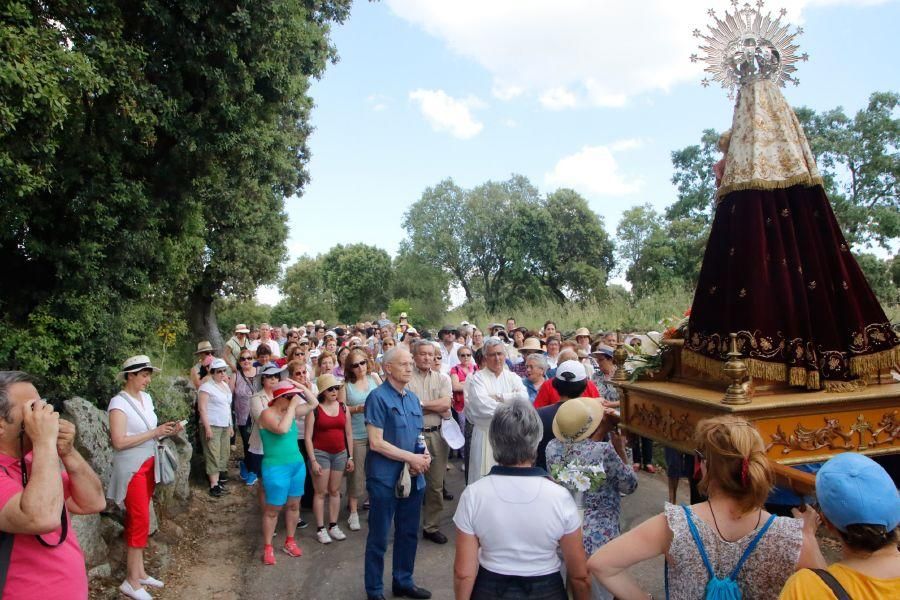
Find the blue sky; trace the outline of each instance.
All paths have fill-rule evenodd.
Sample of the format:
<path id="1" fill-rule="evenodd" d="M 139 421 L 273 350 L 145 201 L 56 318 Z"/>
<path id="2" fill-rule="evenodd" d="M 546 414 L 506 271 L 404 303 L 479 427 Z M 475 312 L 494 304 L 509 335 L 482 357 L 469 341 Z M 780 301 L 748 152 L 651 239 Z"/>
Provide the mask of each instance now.
<path id="1" fill-rule="evenodd" d="M 710 22 L 705 10 L 713 7 L 720 16 L 731 4 L 723 1 L 489 0 L 385 0 L 375 3 L 356 0 L 349 21 L 332 32 L 340 58 L 311 89 L 314 98 L 311 179 L 302 196 L 287 199 L 289 265 L 302 255 L 323 253 L 337 243 L 369 243 L 394 253 L 405 234 L 401 225 L 404 212 L 430 186 L 449 176 L 465 188 L 523 173 L 545 193 L 572 186 L 586 197 L 612 234 L 623 210 L 646 201 L 661 209 L 674 200 L 670 151 L 697 142 L 704 127 L 728 128 L 733 107 L 722 89 L 701 87 L 702 73 L 687 58 L 697 47 L 691 31 Z M 820 110 L 843 106 L 850 114 L 863 107 L 871 91 L 900 90 L 900 42 L 896 32 L 900 19 L 900 1 L 785 0 L 767 3 L 767 9 L 788 8 L 788 19 L 805 29 L 798 42 L 811 59 L 799 65 L 800 86 L 784 90 L 790 103 Z M 257 296 L 264 302 L 275 302 L 278 292 L 263 287 Z"/>

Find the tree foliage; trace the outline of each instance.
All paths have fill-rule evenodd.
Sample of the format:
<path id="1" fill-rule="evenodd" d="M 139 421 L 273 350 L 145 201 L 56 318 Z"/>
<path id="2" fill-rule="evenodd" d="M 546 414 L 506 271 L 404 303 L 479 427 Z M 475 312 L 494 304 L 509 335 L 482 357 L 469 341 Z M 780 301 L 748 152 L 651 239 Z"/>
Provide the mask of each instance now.
<path id="1" fill-rule="evenodd" d="M 501 182 L 490 181 L 465 191 L 449 179 L 425 191 L 420 199 L 410 207 L 404 219 L 409 251 L 434 268 L 443 270 L 452 281 L 463 289 L 468 302 L 483 302 L 489 311 L 500 306 L 511 306 L 522 300 L 534 300 L 549 296 L 561 301 L 569 299 L 582 300 L 602 294 L 613 263 L 613 245 L 603 227 L 602 219 L 590 209 L 586 201 L 573 190 L 560 190 L 544 198 L 525 176 L 513 175 L 509 180 Z"/>
<path id="2" fill-rule="evenodd" d="M 351 0 L 261 0 L 247 5 L 189 0 L 183 2 L 99 3 L 76 0 L 69 2 L 7 2 L 0 10 L 0 270 L 1 364 L 49 376 L 46 392 L 104 394 L 119 360 L 144 348 L 158 326 L 182 317 L 186 304 L 193 308 L 195 336 L 217 338 L 212 301 L 223 296 L 251 296 L 258 284 L 277 277 L 285 237 L 283 199 L 300 191 L 306 177 L 310 77 L 319 76 L 335 52 L 328 42 L 329 24 L 346 18 Z"/>
<path id="3" fill-rule="evenodd" d="M 289 322 L 297 322 L 318 318 L 328 321 L 336 319 L 346 323 L 353 322 L 365 315 L 381 312 L 389 303 L 393 276 L 391 259 L 385 250 L 364 244 L 343 245 L 339 244 L 330 249 L 326 254 L 312 258 L 305 255 L 287 269 L 280 288 L 284 298 L 272 312 L 297 316 Z"/>
<path id="4" fill-rule="evenodd" d="M 796 110 L 826 183 L 826 188 L 843 231 L 849 242 L 854 245 L 874 243 L 890 249 L 900 235 L 900 135 L 900 119 L 897 115 L 900 94 L 893 92 L 875 92 L 870 95 L 868 105 L 851 118 L 840 107 L 817 114 L 809 108 L 800 108 Z"/>

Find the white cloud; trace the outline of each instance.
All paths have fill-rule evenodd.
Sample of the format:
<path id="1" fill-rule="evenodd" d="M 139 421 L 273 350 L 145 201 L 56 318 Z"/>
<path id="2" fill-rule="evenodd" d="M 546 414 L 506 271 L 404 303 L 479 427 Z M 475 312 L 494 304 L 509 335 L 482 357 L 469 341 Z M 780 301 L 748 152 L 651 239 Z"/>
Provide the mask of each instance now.
<path id="1" fill-rule="evenodd" d="M 494 97 L 500 100 L 506 101 L 511 100 L 523 94 L 525 90 L 522 87 L 513 85 L 504 85 L 495 82 L 491 92 Z"/>
<path id="2" fill-rule="evenodd" d="M 516 120 L 511 118 L 508 118 L 503 120 L 503 125 L 509 128 L 517 128 L 519 124 Z"/>
<path id="3" fill-rule="evenodd" d="M 563 87 L 558 87 L 547 90 L 541 95 L 539 101 L 545 107 L 551 110 L 560 110 L 577 106 L 578 100 L 574 93 Z"/>
<path id="4" fill-rule="evenodd" d="M 609 145 L 585 146 L 577 153 L 564 157 L 557 162 L 553 170 L 545 175 L 545 182 L 551 186 L 572 188 L 589 197 L 606 196 L 624 196 L 638 192 L 644 183 L 638 178 L 622 173 L 615 155 L 620 152 L 638 148 L 643 144 L 640 140 L 633 139 L 617 140 Z"/>
<path id="5" fill-rule="evenodd" d="M 694 28 L 703 28 L 711 22 L 706 13 L 710 0 L 645 0 L 639 3 L 590 0 L 489 0 L 385 0 L 393 12 L 444 42 L 452 51 L 481 65 L 494 77 L 492 96 L 506 101 L 527 92 L 537 98 L 545 107 L 556 110 L 578 106 L 621 107 L 632 97 L 655 91 L 666 92 L 677 84 L 689 81 L 696 83 L 702 78 L 702 66 L 689 61 L 689 55 L 697 51 L 697 40 L 691 34 Z M 802 23 L 802 11 L 810 6 L 842 4 L 869 5 L 884 0 L 778 0 L 765 8 L 775 13 L 783 6 L 788 10 L 787 18 L 794 24 Z M 720 17 L 728 3 L 717 2 L 716 12 Z"/>
<path id="6" fill-rule="evenodd" d="M 413 102 L 417 103 L 423 115 L 435 131 L 446 132 L 459 139 L 469 139 L 480 133 L 484 125 L 473 117 L 470 109 L 477 109 L 487 107 L 484 102 L 473 96 L 462 99 L 455 99 L 442 90 L 434 90 L 418 89 L 410 92 L 409 97 Z"/>

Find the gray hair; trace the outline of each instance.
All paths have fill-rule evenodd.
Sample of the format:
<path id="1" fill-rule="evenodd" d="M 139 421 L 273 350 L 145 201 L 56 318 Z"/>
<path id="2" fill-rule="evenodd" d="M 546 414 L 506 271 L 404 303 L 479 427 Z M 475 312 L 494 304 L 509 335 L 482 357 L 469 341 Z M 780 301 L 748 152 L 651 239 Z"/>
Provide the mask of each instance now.
<path id="1" fill-rule="evenodd" d="M 496 346 L 501 346 L 506 354 L 507 350 L 506 345 L 499 337 L 491 336 L 484 339 L 483 348 L 483 353 L 487 354 L 491 347 Z"/>
<path id="2" fill-rule="evenodd" d="M 537 411 L 528 401 L 516 401 L 510 404 L 502 404 L 497 407 L 490 424 L 489 437 L 493 452 L 494 459 L 499 465 L 510 466 L 526 463 L 532 463 L 536 460 L 538 446 L 543 436 L 543 426 Z"/>
<path id="3" fill-rule="evenodd" d="M 413 356 L 416 356 L 422 347 L 432 347 L 434 350 L 434 344 L 429 340 L 420 338 L 413 342 L 410 347 L 410 351 Z"/>
<path id="4" fill-rule="evenodd" d="M 392 364 L 396 356 L 400 352 L 405 350 L 399 347 L 395 344 L 394 347 L 385 352 L 382 357 L 382 365 Z"/>
<path id="5" fill-rule="evenodd" d="M 0 371 L 0 418 L 10 423 L 10 408 L 8 392 L 10 387 L 18 383 L 33 383 L 34 381 L 30 375 L 21 371 Z"/>
<path id="6" fill-rule="evenodd" d="M 533 353 L 528 355 L 525 361 L 526 364 L 531 361 L 533 362 L 537 362 L 542 371 L 548 371 L 549 365 L 545 355 L 541 353 Z"/>

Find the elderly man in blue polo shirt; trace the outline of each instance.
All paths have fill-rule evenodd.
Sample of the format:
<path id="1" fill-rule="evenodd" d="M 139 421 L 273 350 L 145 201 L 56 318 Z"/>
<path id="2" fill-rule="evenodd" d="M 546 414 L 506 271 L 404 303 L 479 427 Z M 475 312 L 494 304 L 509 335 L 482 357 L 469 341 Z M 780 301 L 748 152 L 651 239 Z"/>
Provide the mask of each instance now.
<path id="1" fill-rule="evenodd" d="M 385 354 L 382 362 L 386 381 L 368 395 L 365 405 L 365 419 L 369 442 L 369 451 L 366 462 L 366 483 L 370 501 L 369 528 L 365 553 L 365 586 L 368 600 L 383 600 L 384 557 L 392 522 L 396 521 L 393 551 L 392 590 L 394 596 L 421 599 L 431 598 L 431 592 L 415 585 L 413 574 L 425 483 L 423 474 L 430 466 L 431 458 L 426 449 L 421 453 L 416 452 L 417 439 L 423 428 L 423 412 L 419 400 L 415 394 L 405 389 L 412 377 L 413 361 L 411 354 L 403 348 L 394 348 Z M 404 464 L 408 465 L 412 484 L 408 497 L 398 498 L 395 493 L 395 485 L 402 472 Z"/>

